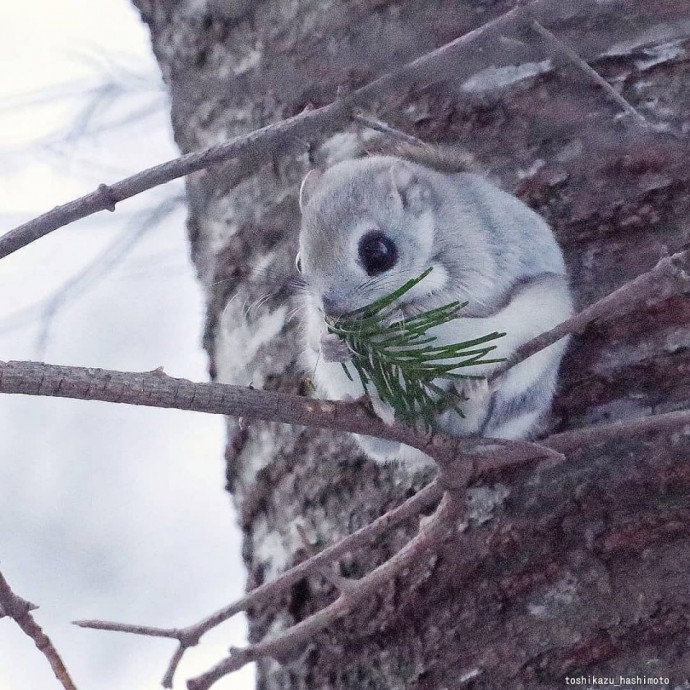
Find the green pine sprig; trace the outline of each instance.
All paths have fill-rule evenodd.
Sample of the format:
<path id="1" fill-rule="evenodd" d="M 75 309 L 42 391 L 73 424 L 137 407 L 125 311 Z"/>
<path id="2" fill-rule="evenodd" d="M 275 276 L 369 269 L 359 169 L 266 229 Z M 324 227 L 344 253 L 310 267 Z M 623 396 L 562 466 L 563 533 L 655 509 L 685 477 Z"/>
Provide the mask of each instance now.
<path id="1" fill-rule="evenodd" d="M 454 302 L 413 316 L 401 317 L 398 300 L 432 272 L 430 267 L 418 277 L 409 281 L 390 294 L 364 307 L 337 318 L 326 318 L 329 331 L 338 336 L 346 343 L 351 353 L 351 363 L 360 378 L 365 393 L 369 394 L 369 384 L 373 385 L 382 401 L 388 403 L 394 411 L 396 418 L 406 423 L 423 422 L 427 429 L 434 427 L 437 417 L 441 412 L 451 409 L 464 416 L 459 404 L 464 400 L 451 385 L 447 391 L 436 380 L 483 379 L 483 376 L 462 374 L 455 371 L 464 367 L 504 361 L 485 357 L 497 346 L 485 344 L 505 335 L 496 331 L 483 337 L 450 345 L 435 345 L 436 336 L 426 334 L 431 329 L 457 318 L 461 310 L 467 303 Z M 341 363 L 350 380 L 354 380 L 346 363 Z"/>

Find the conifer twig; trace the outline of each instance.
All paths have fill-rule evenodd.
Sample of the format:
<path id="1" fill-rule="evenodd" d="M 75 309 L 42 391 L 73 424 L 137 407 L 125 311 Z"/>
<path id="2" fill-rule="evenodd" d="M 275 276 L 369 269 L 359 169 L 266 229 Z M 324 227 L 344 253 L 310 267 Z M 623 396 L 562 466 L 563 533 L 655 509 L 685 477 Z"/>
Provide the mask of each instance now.
<path id="1" fill-rule="evenodd" d="M 440 413 L 452 409 L 463 418 L 460 399 L 454 389 L 445 390 L 437 382 L 444 379 L 448 380 L 484 378 L 480 375 L 461 374 L 456 371 L 468 366 L 496 363 L 504 360 L 485 358 L 496 347 L 488 343 L 506 334 L 495 332 L 470 341 L 440 345 L 429 331 L 456 318 L 465 305 L 457 301 L 411 316 L 405 316 L 401 309 L 400 300 L 431 273 L 431 267 L 417 277 L 408 281 L 388 295 L 351 313 L 335 318 L 325 318 L 329 331 L 343 339 L 351 354 L 350 363 L 356 371 L 365 393 L 369 393 L 369 384 L 373 384 L 379 398 L 392 408 L 397 419 L 409 424 L 420 421 L 429 429 L 433 429 Z M 353 381 L 347 363 L 342 363 L 345 373 Z"/>

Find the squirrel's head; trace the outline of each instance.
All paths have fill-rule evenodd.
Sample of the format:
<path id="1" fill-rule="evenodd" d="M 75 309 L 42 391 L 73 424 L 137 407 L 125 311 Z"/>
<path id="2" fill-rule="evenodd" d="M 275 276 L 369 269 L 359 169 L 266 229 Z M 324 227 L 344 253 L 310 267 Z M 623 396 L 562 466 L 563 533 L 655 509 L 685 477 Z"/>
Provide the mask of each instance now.
<path id="1" fill-rule="evenodd" d="M 405 302 L 413 303 L 444 287 L 448 275 L 437 259 L 439 253 L 435 245 L 435 200 L 433 187 L 421 166 L 394 157 L 378 156 L 339 163 L 324 172 L 314 170 L 305 177 L 300 190 L 302 221 L 297 263 L 310 292 L 325 313 L 335 316 L 363 307 L 392 292 L 430 267 L 434 269 L 429 276 L 405 295 Z"/>

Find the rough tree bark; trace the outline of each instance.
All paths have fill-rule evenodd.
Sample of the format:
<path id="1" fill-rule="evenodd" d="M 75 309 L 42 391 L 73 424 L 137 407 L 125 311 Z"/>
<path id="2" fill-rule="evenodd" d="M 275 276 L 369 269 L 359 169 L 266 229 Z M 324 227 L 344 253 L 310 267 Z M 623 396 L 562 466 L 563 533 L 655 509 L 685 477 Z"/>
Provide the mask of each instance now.
<path id="1" fill-rule="evenodd" d="M 677 689 L 690 679 L 690 537 L 690 431 L 580 449 L 566 464 L 515 477 L 510 483 L 473 488 L 474 518 L 464 534 L 450 533 L 443 550 L 411 571 L 336 630 L 324 634 L 300 658 L 260 663 L 259 687 L 266 690 L 306 688 L 398 689 L 564 687 L 564 677 L 580 674 L 668 676 Z M 514 191 L 551 221 L 566 255 L 579 306 L 592 302 L 686 243 L 690 234 L 690 172 L 686 145 L 671 136 L 644 131 L 617 116 L 617 107 L 573 66 L 564 65 L 524 26 L 505 36 L 488 35 L 471 58 L 419 89 L 408 89 L 376 104 L 389 122 L 426 140 L 460 143 L 472 151 L 504 188 Z M 518 5 L 509 0 L 351 0 L 134 0 L 151 31 L 153 46 L 171 94 L 175 139 L 183 152 L 192 151 L 334 99 L 338 85 L 358 86 Z M 303 151 L 242 175 L 229 164 L 188 178 L 191 252 L 208 295 L 206 343 L 215 379 L 274 390 L 305 392 L 297 360 L 301 340 L 289 283 L 297 243 L 297 185 L 310 164 L 306 141 Z M 346 436 L 262 423 L 243 430 L 229 421 L 228 482 L 241 517 L 250 587 L 273 577 L 307 555 L 293 525 L 300 522 L 312 537 L 326 544 L 372 520 L 430 479 L 364 460 Z M 680 296 L 636 315 L 594 325 L 574 340 L 565 363 L 553 423 L 554 431 L 683 408 L 690 404 L 690 300 Z M 573 46 L 649 120 L 685 134 L 690 129 L 690 9 L 680 0 L 591 1 L 568 6 L 548 28 Z M 315 579 L 296 585 L 286 599 L 251 614 L 252 641 L 301 619 L 334 598 L 332 585 Z M 364 141 L 355 128 L 315 143 L 311 156 L 327 163 L 360 151 Z M 413 528 L 341 563 L 343 575 L 358 576 L 396 551 Z"/>

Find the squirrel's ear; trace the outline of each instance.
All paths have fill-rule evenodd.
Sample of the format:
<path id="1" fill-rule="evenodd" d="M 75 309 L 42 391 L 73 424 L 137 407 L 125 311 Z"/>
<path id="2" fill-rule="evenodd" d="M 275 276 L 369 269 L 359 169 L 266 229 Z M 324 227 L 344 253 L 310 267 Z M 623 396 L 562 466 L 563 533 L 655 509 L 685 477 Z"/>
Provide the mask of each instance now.
<path id="1" fill-rule="evenodd" d="M 428 195 L 426 185 L 418 177 L 414 169 L 404 161 L 401 160 L 394 162 L 390 169 L 390 177 L 392 185 L 392 190 L 394 198 L 398 200 L 402 209 L 411 211 L 417 213 L 425 208 Z"/>
<path id="2" fill-rule="evenodd" d="M 322 170 L 312 169 L 304 178 L 301 184 L 299 194 L 299 204 L 300 210 L 303 210 L 311 197 L 323 174 Z"/>

